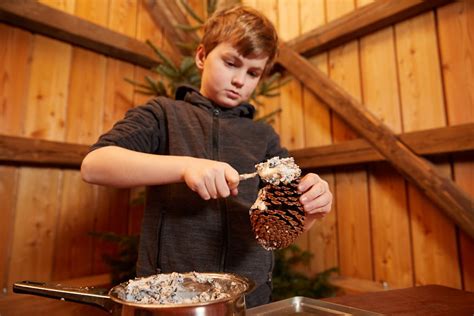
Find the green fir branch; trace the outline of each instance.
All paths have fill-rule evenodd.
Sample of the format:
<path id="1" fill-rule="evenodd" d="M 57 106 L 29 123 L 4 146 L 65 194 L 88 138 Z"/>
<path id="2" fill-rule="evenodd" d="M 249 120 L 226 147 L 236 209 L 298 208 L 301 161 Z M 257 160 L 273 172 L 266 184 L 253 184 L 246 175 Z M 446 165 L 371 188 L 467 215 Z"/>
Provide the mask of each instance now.
<path id="1" fill-rule="evenodd" d="M 190 55 L 194 54 L 195 51 L 198 45 L 198 43 L 196 42 L 190 43 L 176 42 L 175 45 L 179 48 L 185 51 L 190 53 Z"/>
<path id="2" fill-rule="evenodd" d="M 125 81 L 132 84 L 132 85 L 147 89 L 149 88 L 148 86 L 142 83 L 140 83 L 132 79 L 126 78 L 124 78 Z"/>
<path id="3" fill-rule="evenodd" d="M 201 24 L 204 24 L 204 20 L 196 14 L 196 13 L 187 2 L 188 1 L 180 0 L 180 2 L 188 14 L 197 22 Z"/>
<path id="4" fill-rule="evenodd" d="M 150 90 L 146 90 L 134 89 L 134 93 L 135 92 L 142 95 L 152 96 L 157 95 L 156 91 Z"/>
<path id="5" fill-rule="evenodd" d="M 197 70 L 194 59 L 190 57 L 184 57 L 180 66 L 180 70 L 181 74 L 182 77 L 186 77 L 192 73 L 193 71 L 196 72 Z"/>
<path id="6" fill-rule="evenodd" d="M 208 0 L 207 3 L 207 12 L 208 16 L 210 16 L 215 12 L 217 8 L 218 0 Z"/>
<path id="7" fill-rule="evenodd" d="M 149 84 L 151 87 L 153 91 L 157 91 L 158 93 L 159 89 L 158 86 L 155 80 L 153 80 L 150 76 L 146 75 L 145 78 L 145 79 Z"/>
<path id="8" fill-rule="evenodd" d="M 157 72 L 161 75 L 166 77 L 172 80 L 180 77 L 179 73 L 179 69 L 175 68 L 171 68 L 165 65 L 160 65 L 156 67 L 156 72 Z"/>
<path id="9" fill-rule="evenodd" d="M 139 236 L 133 235 L 122 235 L 111 232 L 89 232 L 89 235 L 102 241 L 110 243 L 116 247 L 115 251 L 110 254 L 102 254 L 102 258 L 107 265 L 109 266 L 112 280 L 112 286 L 129 280 L 135 278 L 136 274 L 136 263 L 138 256 L 138 252 Z"/>
<path id="10" fill-rule="evenodd" d="M 275 251 L 275 265 L 272 278 L 273 282 L 272 300 L 276 301 L 296 296 L 303 296 L 313 298 L 331 297 L 337 293 L 339 288 L 330 283 L 330 276 L 334 273 L 338 273 L 338 268 L 331 268 L 321 272 L 312 277 L 308 277 L 302 273 L 295 270 L 295 265 L 301 265 L 308 266 L 313 255 L 307 251 L 303 251 L 294 244 L 289 247 L 281 250 Z"/>
<path id="11" fill-rule="evenodd" d="M 176 68 L 175 65 L 172 60 L 168 58 L 164 52 L 163 52 L 157 47 L 149 40 L 146 40 L 146 42 L 160 58 L 164 64 L 170 68 L 174 69 Z"/>

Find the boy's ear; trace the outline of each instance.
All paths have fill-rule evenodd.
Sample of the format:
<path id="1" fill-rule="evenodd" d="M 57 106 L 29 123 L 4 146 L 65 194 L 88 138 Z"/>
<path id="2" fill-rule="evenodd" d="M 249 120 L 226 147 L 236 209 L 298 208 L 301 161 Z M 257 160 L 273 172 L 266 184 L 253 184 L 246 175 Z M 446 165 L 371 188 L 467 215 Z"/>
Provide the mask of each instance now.
<path id="1" fill-rule="evenodd" d="M 199 70 L 203 70 L 204 66 L 204 62 L 206 57 L 204 46 L 201 44 L 197 47 L 196 51 L 195 60 L 196 65 Z"/>

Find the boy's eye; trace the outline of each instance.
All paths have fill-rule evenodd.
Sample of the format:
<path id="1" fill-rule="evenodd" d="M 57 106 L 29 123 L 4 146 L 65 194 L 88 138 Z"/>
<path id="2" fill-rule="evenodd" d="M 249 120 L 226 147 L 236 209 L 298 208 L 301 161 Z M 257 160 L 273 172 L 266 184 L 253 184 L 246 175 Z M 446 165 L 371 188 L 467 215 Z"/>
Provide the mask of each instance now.
<path id="1" fill-rule="evenodd" d="M 231 66 L 231 67 L 236 66 L 234 65 L 236 64 L 231 61 L 224 61 L 226 65 Z"/>
<path id="2" fill-rule="evenodd" d="M 251 71 L 250 73 L 249 71 L 249 75 L 252 77 L 257 78 L 261 75 L 257 72 L 255 72 Z"/>

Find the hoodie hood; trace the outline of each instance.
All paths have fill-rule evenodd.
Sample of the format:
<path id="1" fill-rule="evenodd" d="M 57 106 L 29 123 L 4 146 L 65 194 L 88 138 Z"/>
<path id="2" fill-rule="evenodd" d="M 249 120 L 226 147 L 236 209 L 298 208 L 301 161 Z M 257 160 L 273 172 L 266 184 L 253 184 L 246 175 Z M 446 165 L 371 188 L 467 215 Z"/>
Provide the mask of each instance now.
<path id="1" fill-rule="evenodd" d="M 175 96 L 175 100 L 181 100 L 192 104 L 209 110 L 219 109 L 221 112 L 223 117 L 233 117 L 231 116 L 243 117 L 253 119 L 255 114 L 255 108 L 249 102 L 244 102 L 235 107 L 230 108 L 222 107 L 216 103 L 203 96 L 197 89 L 191 86 L 187 85 L 182 85 L 177 88 Z"/>

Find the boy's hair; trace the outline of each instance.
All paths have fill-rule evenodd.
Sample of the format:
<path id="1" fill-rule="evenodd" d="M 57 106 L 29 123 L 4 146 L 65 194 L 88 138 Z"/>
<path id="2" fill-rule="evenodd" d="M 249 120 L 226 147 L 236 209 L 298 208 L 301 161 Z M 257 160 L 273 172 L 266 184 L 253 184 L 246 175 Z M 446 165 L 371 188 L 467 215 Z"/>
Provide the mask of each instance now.
<path id="1" fill-rule="evenodd" d="M 204 26 L 204 34 L 201 43 L 205 50 L 206 55 L 210 53 L 216 46 L 223 42 L 228 42 L 243 56 L 247 58 L 263 58 L 268 56 L 268 60 L 264 72 L 268 72 L 272 67 L 275 61 L 278 50 L 278 36 L 275 28 L 268 18 L 256 10 L 246 6 L 235 6 L 233 7 L 217 11 L 208 19 Z"/>

